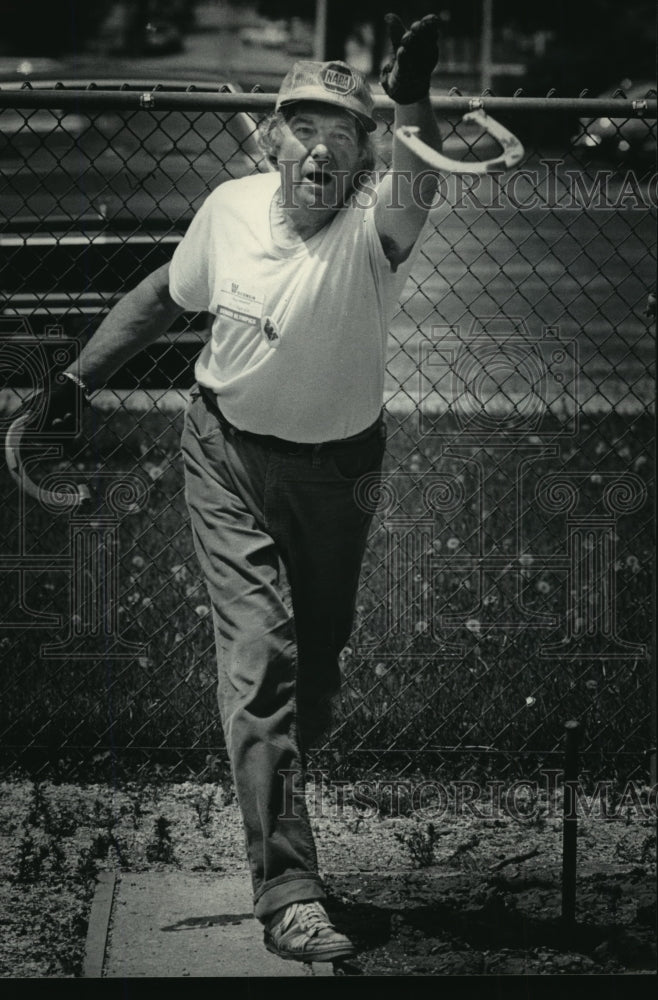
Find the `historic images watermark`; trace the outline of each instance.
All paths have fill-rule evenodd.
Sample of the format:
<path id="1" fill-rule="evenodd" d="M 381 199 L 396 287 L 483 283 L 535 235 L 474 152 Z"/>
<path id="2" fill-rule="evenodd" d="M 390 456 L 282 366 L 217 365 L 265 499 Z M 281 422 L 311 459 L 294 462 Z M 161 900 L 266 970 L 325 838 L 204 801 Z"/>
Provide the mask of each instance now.
<path id="1" fill-rule="evenodd" d="M 511 171 L 493 171 L 485 174 L 464 172 L 449 174 L 427 169 L 413 174 L 410 170 L 360 171 L 354 174 L 344 170 L 332 170 L 333 185 L 316 185 L 314 207 L 337 210 L 343 207 L 353 191 L 353 207 L 372 210 L 383 198 L 385 209 L 399 210 L 410 201 L 422 209 L 439 208 L 445 205 L 454 210 L 473 208 L 489 212 L 542 210 L 547 211 L 635 210 L 646 211 L 658 207 L 658 172 L 642 179 L 633 168 L 620 175 L 611 169 L 599 168 L 590 173 L 572 168 L 562 158 L 542 158 L 534 165 Z M 307 182 L 298 175 L 299 161 L 279 160 L 278 166 L 282 175 L 282 205 L 286 208 L 300 207 L 297 193 Z M 427 194 L 429 178 L 434 182 L 430 187 L 431 197 Z M 382 184 L 383 177 L 388 177 L 388 184 Z"/>
<path id="2" fill-rule="evenodd" d="M 298 768 L 279 772 L 284 786 L 285 809 L 280 818 L 294 818 L 306 809 L 315 818 L 370 818 L 383 815 L 394 818 L 403 817 L 420 821 L 435 821 L 448 818 L 509 819 L 519 822 L 568 818 L 627 822 L 655 819 L 658 815 L 658 785 L 646 786 L 629 779 L 621 789 L 613 780 L 600 780 L 590 787 L 581 782 L 563 782 L 561 770 L 541 770 L 539 779 L 491 780 L 481 783 L 469 780 L 440 781 L 431 779 L 415 781 L 400 778 L 345 780 L 337 780 L 321 769 L 310 769 L 303 780 Z M 566 809 L 564 792 L 567 785 L 572 792 L 571 806 Z"/>

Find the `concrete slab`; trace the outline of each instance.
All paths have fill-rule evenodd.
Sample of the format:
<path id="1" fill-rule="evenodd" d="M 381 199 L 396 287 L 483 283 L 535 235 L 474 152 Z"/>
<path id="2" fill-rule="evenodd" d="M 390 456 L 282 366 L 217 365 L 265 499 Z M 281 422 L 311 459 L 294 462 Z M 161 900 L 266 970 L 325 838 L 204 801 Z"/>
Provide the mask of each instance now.
<path id="1" fill-rule="evenodd" d="M 266 951 L 263 943 L 262 926 L 253 918 L 251 888 L 248 876 L 222 876 L 215 873 L 163 872 L 105 874 L 99 880 L 91 912 L 83 974 L 86 978 L 195 977 L 282 977 L 331 976 L 335 973 L 330 963 L 307 964 L 282 960 Z"/>

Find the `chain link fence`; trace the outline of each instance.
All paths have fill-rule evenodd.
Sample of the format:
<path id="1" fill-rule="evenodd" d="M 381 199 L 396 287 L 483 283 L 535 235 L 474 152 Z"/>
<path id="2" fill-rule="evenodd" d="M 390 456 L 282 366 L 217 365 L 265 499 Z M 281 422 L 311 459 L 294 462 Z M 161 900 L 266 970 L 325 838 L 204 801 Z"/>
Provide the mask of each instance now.
<path id="1" fill-rule="evenodd" d="M 583 766 L 590 775 L 647 777 L 653 748 L 652 571 L 653 344 L 655 328 L 648 297 L 655 292 L 655 92 L 644 101 L 509 97 L 473 100 L 454 93 L 433 100 L 450 157 L 479 160 L 495 153 L 486 134 L 461 116 L 479 102 L 523 140 L 525 159 L 511 174 L 443 176 L 426 238 L 391 328 L 385 398 L 389 438 L 383 483 L 357 482 L 358 500 L 375 512 L 352 639 L 342 655 L 343 689 L 333 733 L 311 758 L 366 772 L 450 769 L 460 775 L 525 773 L 558 763 L 564 722 L 572 717 L 584 723 Z M 20 491 L 7 470 L 1 474 L 0 723 L 3 769 L 89 774 L 105 767 L 134 774 L 155 764 L 178 776 L 211 774 L 223 765 L 224 747 L 215 700 L 215 654 L 208 600 L 191 545 L 178 443 L 194 361 L 208 332 L 208 317 L 186 315 L 171 331 L 122 368 L 82 417 L 82 437 L 66 447 L 25 445 L 23 458 L 32 478 L 46 490 L 73 481 L 90 487 L 91 507 L 57 509 Z M 274 95 L 218 90 L 98 85 L 0 91 L 0 183 L 2 187 L 0 353 L 3 434 L 13 409 L 48 370 L 67 367 L 113 303 L 171 255 L 198 206 L 217 183 L 267 168 L 255 138 L 256 123 L 273 105 Z M 388 165 L 392 140 L 390 103 L 377 97 L 379 169 Z"/>

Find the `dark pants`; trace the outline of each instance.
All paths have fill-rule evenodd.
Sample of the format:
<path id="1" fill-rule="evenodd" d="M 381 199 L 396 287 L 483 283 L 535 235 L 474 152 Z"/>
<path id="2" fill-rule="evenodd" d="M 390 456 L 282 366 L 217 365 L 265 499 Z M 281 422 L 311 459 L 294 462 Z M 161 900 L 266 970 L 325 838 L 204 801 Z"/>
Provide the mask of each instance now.
<path id="1" fill-rule="evenodd" d="M 196 549 L 212 603 L 219 676 L 217 698 L 243 820 L 254 891 L 255 915 L 262 920 L 290 902 L 324 898 L 310 824 L 301 792 L 304 748 L 330 725 L 330 703 L 341 687 L 338 658 L 352 628 L 359 574 L 372 514 L 362 509 L 354 497 L 358 477 L 379 471 L 385 447 L 385 427 L 381 419 L 368 433 L 343 443 L 301 447 L 241 434 L 228 427 L 208 397 L 195 389 L 185 416 L 182 444 L 186 478 L 186 493 Z"/>

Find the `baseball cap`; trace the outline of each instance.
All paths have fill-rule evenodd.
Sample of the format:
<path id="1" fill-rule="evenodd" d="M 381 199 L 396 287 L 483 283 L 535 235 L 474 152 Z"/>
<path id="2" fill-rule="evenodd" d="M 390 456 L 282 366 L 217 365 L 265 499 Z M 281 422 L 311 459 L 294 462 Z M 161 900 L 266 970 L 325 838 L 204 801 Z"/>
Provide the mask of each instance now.
<path id="1" fill-rule="evenodd" d="M 363 74 L 341 61 L 326 62 L 301 60 L 295 62 L 281 83 L 275 107 L 277 111 L 282 107 L 302 101 L 318 101 L 336 106 L 356 116 L 366 130 L 371 133 L 378 127 L 372 117 L 374 102 L 367 82 Z"/>

